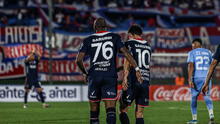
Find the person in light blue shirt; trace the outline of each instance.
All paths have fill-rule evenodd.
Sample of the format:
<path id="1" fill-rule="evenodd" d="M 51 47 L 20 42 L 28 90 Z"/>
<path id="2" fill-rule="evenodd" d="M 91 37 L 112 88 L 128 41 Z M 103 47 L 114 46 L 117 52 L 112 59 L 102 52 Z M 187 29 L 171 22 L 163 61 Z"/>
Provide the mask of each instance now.
<path id="1" fill-rule="evenodd" d="M 188 53 L 188 57 L 187 61 L 188 65 L 188 79 L 189 85 L 191 89 L 191 96 L 192 94 L 191 100 L 191 104 L 192 120 L 187 123 L 190 124 L 197 124 L 197 99 L 201 91 L 207 75 L 208 70 L 212 60 L 212 54 L 208 49 L 202 48 L 202 43 L 201 39 L 194 39 L 192 43 L 192 50 Z M 210 122 L 214 122 L 213 105 L 212 101 L 210 97 L 210 92 L 205 93 L 207 94 L 202 94 L 204 95 L 204 99 L 209 112 Z M 211 84 L 210 82 L 209 88 L 211 88 Z"/>

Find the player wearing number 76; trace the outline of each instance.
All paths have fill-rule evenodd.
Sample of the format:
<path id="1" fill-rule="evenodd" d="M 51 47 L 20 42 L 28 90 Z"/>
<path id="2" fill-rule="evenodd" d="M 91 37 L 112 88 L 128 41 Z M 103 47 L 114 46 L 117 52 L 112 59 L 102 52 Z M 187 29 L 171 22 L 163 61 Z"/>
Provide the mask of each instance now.
<path id="1" fill-rule="evenodd" d="M 142 83 L 142 77 L 138 67 L 135 61 L 122 42 L 121 38 L 118 34 L 112 33 L 107 31 L 107 24 L 103 18 L 97 18 L 94 23 L 94 29 L 96 33 L 84 39 L 83 43 L 79 51 L 76 61 L 79 68 L 82 72 L 86 82 L 88 81 L 88 96 L 90 103 L 90 124 L 99 124 L 99 119 L 100 101 L 103 100 L 105 104 L 106 112 L 107 117 L 106 118 L 107 124 L 116 124 L 116 111 L 117 85 L 117 79 L 116 62 L 117 52 L 120 51 L 123 53 L 131 65 L 135 68 L 136 72 L 137 79 Z M 90 68 L 88 74 L 83 64 L 83 59 L 87 54 L 90 58 Z"/>
<path id="2" fill-rule="evenodd" d="M 202 48 L 202 43 L 201 39 L 194 39 L 192 42 L 192 48 L 193 50 L 188 53 L 188 57 L 187 61 L 188 65 L 188 79 L 189 85 L 191 89 L 191 96 L 192 94 L 191 100 L 191 104 L 192 120 L 187 123 L 189 124 L 197 124 L 197 99 L 200 93 L 201 93 L 202 87 L 205 81 L 208 71 L 208 69 L 211 63 L 212 59 L 212 54 L 208 49 Z M 208 92 L 204 94 L 203 95 L 209 114 L 210 122 L 213 123 L 215 123 L 214 122 L 213 103 L 210 97 L 210 92 Z M 209 88 L 211 88 L 211 83 L 209 83 Z"/>

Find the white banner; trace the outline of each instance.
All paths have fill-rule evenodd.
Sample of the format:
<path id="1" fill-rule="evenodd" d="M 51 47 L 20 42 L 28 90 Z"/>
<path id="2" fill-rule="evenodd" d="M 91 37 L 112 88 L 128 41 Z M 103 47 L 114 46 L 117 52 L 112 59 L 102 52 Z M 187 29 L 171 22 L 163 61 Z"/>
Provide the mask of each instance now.
<path id="1" fill-rule="evenodd" d="M 87 94 L 87 86 L 83 85 L 45 85 L 43 86 L 42 86 L 44 94 L 45 98 L 46 97 L 45 101 L 48 102 L 75 102 L 84 101 L 88 101 Z M 0 102 L 23 102 L 24 100 L 24 86 L 22 85 L 0 85 Z M 35 91 L 34 90 L 29 92 L 28 101 L 31 102 L 35 102 L 39 101 L 39 97 Z"/>

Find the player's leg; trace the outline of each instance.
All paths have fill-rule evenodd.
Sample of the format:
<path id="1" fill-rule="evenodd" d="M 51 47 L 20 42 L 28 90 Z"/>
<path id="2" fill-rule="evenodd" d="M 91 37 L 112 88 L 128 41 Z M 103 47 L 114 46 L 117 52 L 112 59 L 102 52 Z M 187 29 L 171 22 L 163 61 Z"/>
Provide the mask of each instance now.
<path id="1" fill-rule="evenodd" d="M 88 77 L 88 82 L 89 80 L 88 87 L 88 96 L 90 103 L 90 124 L 99 124 L 99 119 L 100 107 L 101 93 L 99 85 L 101 80 L 99 77 Z"/>
<path id="2" fill-rule="evenodd" d="M 116 124 L 116 107 L 117 91 L 117 79 L 115 78 L 104 78 L 102 84 L 103 84 L 101 88 L 102 100 L 104 101 L 106 110 L 106 116 L 107 114 L 106 120 L 107 124 Z"/>
<path id="3" fill-rule="evenodd" d="M 143 115 L 144 111 L 144 107 L 139 105 L 136 105 L 135 115 L 136 119 L 136 124 L 144 124 L 144 116 Z"/>
<path id="4" fill-rule="evenodd" d="M 40 82 L 35 82 L 34 85 L 39 96 L 42 103 L 42 107 L 44 108 L 48 108 L 49 106 L 49 104 L 46 104 L 45 101 L 45 97 L 43 95 L 43 88 L 41 88 L 41 86 Z"/>
<path id="5" fill-rule="evenodd" d="M 202 84 L 201 85 L 200 80 L 196 79 L 193 80 L 194 84 L 194 88 L 191 88 L 191 106 L 192 120 L 186 123 L 191 124 L 197 124 L 197 99 L 200 93 L 200 89 L 198 88 L 200 88 Z"/>
<path id="6" fill-rule="evenodd" d="M 107 124 L 116 124 L 116 100 L 103 100 L 105 104 L 107 118 L 106 119 Z"/>
<path id="7" fill-rule="evenodd" d="M 24 97 L 24 103 L 23 108 L 27 108 L 28 96 L 29 92 L 31 88 L 31 84 L 27 82 L 27 78 L 25 81 L 24 88 L 25 92 Z"/>
<path id="8" fill-rule="evenodd" d="M 128 106 L 131 105 L 132 101 L 133 101 L 132 96 L 134 95 L 130 94 L 133 92 L 131 92 L 131 88 L 129 88 L 125 91 L 122 91 L 122 92 L 119 102 L 120 103 L 119 108 L 119 117 L 121 124 L 130 124 L 130 121 L 127 114 L 128 110 Z"/>
<path id="9" fill-rule="evenodd" d="M 144 124 L 144 108 L 149 106 L 149 84 L 148 82 L 144 82 L 141 84 L 137 84 L 136 88 L 135 92 L 136 90 L 135 95 L 136 107 L 135 114 L 136 120 L 136 124 Z"/>
<path id="10" fill-rule="evenodd" d="M 25 87 L 24 102 L 24 106 L 22 107 L 27 108 L 28 96 L 30 89 Z"/>
<path id="11" fill-rule="evenodd" d="M 199 91 L 197 89 L 193 88 L 191 88 L 191 106 L 192 120 L 197 120 L 197 100 L 199 93 Z"/>
<path id="12" fill-rule="evenodd" d="M 90 101 L 90 124 L 99 124 L 99 120 L 100 106 L 100 102 L 98 101 L 99 102 L 94 102 Z"/>
<path id="13" fill-rule="evenodd" d="M 204 94 L 203 98 L 204 96 L 204 100 L 206 104 L 209 114 L 210 120 L 213 121 L 214 121 L 214 117 L 213 106 L 212 99 L 211 101 L 210 95 L 211 85 L 212 85 L 210 81 L 209 90 L 206 94 Z"/>
<path id="14" fill-rule="evenodd" d="M 129 118 L 127 114 L 128 110 L 128 107 L 122 108 L 121 109 L 121 104 L 120 106 L 120 110 L 119 117 L 121 124 L 130 124 L 130 122 Z"/>

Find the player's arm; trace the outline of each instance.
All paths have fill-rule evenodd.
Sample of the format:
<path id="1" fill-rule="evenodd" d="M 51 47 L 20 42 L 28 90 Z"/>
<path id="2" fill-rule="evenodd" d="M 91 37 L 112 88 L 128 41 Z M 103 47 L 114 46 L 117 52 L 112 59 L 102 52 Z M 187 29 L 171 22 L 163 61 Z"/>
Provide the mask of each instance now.
<path id="1" fill-rule="evenodd" d="M 212 76 L 215 69 L 218 63 L 219 62 L 215 59 L 214 58 L 209 68 L 209 70 L 206 78 L 205 85 L 207 84 L 208 85 Z"/>
<path id="2" fill-rule="evenodd" d="M 126 58 L 124 60 L 124 66 L 123 64 L 124 68 L 124 78 L 122 84 L 123 90 L 127 90 L 128 86 L 128 77 L 130 69 L 130 65 Z"/>
<path id="3" fill-rule="evenodd" d="M 33 54 L 32 53 L 26 57 L 24 62 L 26 63 L 32 60 L 33 58 Z"/>
<path id="4" fill-rule="evenodd" d="M 213 59 L 210 65 L 206 79 L 202 89 L 202 91 L 204 94 L 208 91 L 208 87 L 209 83 L 214 71 L 220 60 L 220 46 L 219 44 L 213 56 Z"/>
<path id="5" fill-rule="evenodd" d="M 208 90 L 209 83 L 215 69 L 218 64 L 218 60 L 214 59 L 213 59 L 212 63 L 210 65 L 206 79 L 204 85 L 202 89 L 202 92 L 205 94 Z"/>
<path id="6" fill-rule="evenodd" d="M 41 55 L 39 51 L 37 51 L 35 52 L 38 58 L 38 61 L 40 61 L 41 57 Z"/>
<path id="7" fill-rule="evenodd" d="M 83 52 L 79 52 L 76 59 L 76 63 L 83 74 L 84 78 L 84 81 L 87 82 L 87 78 L 88 72 L 87 72 L 83 63 L 83 60 L 85 56 L 85 53 Z"/>
<path id="8" fill-rule="evenodd" d="M 189 62 L 188 65 L 188 78 L 189 86 L 192 88 L 194 88 L 194 85 L 192 79 L 193 74 L 194 70 L 194 64 L 191 62 Z"/>
<path id="9" fill-rule="evenodd" d="M 120 50 L 125 56 L 127 60 L 130 64 L 131 66 L 135 68 L 136 72 L 136 75 L 139 82 L 142 83 L 143 82 L 142 75 L 141 75 L 139 67 L 138 67 L 136 62 L 133 58 L 131 54 L 129 52 L 126 47 L 122 47 Z"/>

